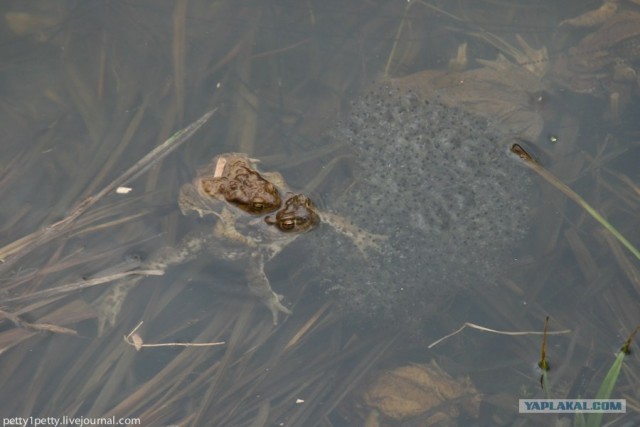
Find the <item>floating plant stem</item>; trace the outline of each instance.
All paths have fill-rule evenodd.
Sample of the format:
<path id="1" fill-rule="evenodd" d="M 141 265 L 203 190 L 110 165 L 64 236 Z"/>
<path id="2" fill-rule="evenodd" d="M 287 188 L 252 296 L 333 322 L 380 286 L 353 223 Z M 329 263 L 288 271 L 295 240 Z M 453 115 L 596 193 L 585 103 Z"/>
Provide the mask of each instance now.
<path id="1" fill-rule="evenodd" d="M 444 341 L 454 336 L 463 331 L 467 327 L 481 331 L 491 333 L 502 335 L 512 336 L 545 335 L 556 335 L 572 333 L 570 332 L 572 331 L 567 329 L 558 331 L 553 331 L 549 332 L 545 330 L 544 332 L 534 331 L 502 331 L 489 328 L 469 322 L 465 322 L 460 328 L 452 333 L 445 336 L 428 345 L 428 349 L 432 348 Z"/>
<path id="2" fill-rule="evenodd" d="M 142 320 L 128 335 L 124 336 L 124 341 L 131 346 L 133 346 L 139 352 L 142 348 L 165 347 L 205 347 L 218 346 L 225 345 L 225 342 L 217 342 L 195 343 L 186 343 L 178 342 L 160 343 L 148 344 L 144 343 L 142 337 L 136 331 L 142 326 L 143 322 Z"/>
<path id="3" fill-rule="evenodd" d="M 521 145 L 515 143 L 510 148 L 511 152 L 518 156 L 528 167 L 541 176 L 551 184 L 584 209 L 627 248 L 639 261 L 640 259 L 640 251 L 635 247 L 620 233 L 605 218 L 586 202 L 583 198 L 534 160 L 531 156 Z"/>
<path id="4" fill-rule="evenodd" d="M 620 351 L 627 355 L 631 353 L 630 346 L 633 339 L 637 333 L 640 329 L 640 327 L 636 327 L 630 335 L 623 346 Z"/>
<path id="5" fill-rule="evenodd" d="M 548 324 L 549 316 L 546 316 L 544 324 L 543 339 L 541 349 L 541 358 L 539 362 L 538 361 L 538 366 L 541 371 L 540 384 L 542 389 L 544 389 L 544 385 L 546 381 L 546 375 L 550 368 L 546 358 L 546 348 L 547 328 Z"/>

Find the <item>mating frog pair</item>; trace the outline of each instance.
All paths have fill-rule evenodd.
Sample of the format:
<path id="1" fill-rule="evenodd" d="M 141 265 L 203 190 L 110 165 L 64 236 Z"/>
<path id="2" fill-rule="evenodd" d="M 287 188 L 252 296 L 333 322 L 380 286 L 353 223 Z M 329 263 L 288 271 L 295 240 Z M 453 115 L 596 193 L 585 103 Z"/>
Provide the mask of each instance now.
<path id="1" fill-rule="evenodd" d="M 219 259 L 244 262 L 245 275 L 250 291 L 271 311 L 273 323 L 277 325 L 279 313 L 291 314 L 291 310 L 282 304 L 282 296 L 274 292 L 264 271 L 265 263 L 269 261 L 300 235 L 315 228 L 322 222 L 350 238 L 364 257 L 367 250 L 376 249 L 385 236 L 371 234 L 338 215 L 318 210 L 305 195 L 291 192 L 281 175 L 275 172 L 261 173 L 257 168 L 258 161 L 240 153 L 227 153 L 215 157 L 212 162 L 200 171 L 195 179 L 181 188 L 178 201 L 181 212 L 185 215 L 194 212 L 201 216 L 214 215 L 218 219 L 211 233 L 188 234 L 176 247 L 162 249 L 144 264 L 144 269 L 162 269 L 194 259 L 201 251 L 208 249 Z M 100 333 L 108 324 L 113 325 L 128 291 L 142 279 L 136 278 L 118 284 L 102 297 L 97 305 Z"/>

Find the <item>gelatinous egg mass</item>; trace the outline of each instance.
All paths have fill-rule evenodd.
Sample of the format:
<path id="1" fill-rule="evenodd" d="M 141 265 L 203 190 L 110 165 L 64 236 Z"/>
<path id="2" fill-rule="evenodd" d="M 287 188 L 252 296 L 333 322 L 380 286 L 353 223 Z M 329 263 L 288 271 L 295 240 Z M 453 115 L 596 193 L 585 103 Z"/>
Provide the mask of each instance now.
<path id="1" fill-rule="evenodd" d="M 370 319 L 382 319 L 399 322 L 426 318 L 444 307 L 451 297 L 465 288 L 494 285 L 505 264 L 514 258 L 509 252 L 522 238 L 528 229 L 531 173 L 507 155 L 514 140 L 486 121 L 459 109 L 420 99 L 413 93 L 401 93 L 391 87 L 379 86 L 354 103 L 349 117 L 332 132 L 332 138 L 348 144 L 356 153 L 356 181 L 333 208 L 368 231 L 389 236 L 378 251 L 369 250 L 366 258 L 345 238 L 335 233 L 320 233 L 316 260 L 322 272 L 317 278 L 345 311 Z"/>

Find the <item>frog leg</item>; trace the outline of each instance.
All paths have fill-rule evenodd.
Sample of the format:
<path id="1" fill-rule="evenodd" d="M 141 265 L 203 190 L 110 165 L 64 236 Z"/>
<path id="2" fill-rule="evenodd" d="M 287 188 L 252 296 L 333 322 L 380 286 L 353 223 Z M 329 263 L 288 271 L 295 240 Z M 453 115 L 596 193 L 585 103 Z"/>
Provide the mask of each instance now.
<path id="1" fill-rule="evenodd" d="M 138 267 L 142 270 L 165 270 L 172 266 L 181 264 L 195 258 L 202 250 L 210 245 L 214 237 L 209 234 L 194 234 L 187 235 L 176 247 L 163 247 L 146 262 Z M 98 324 L 98 336 L 101 336 L 109 328 L 114 326 L 123 304 L 129 293 L 145 276 L 139 275 L 118 282 L 92 303 L 97 316 Z"/>
<path id="2" fill-rule="evenodd" d="M 273 324 L 277 326 L 278 320 L 278 313 L 281 312 L 289 315 L 293 313 L 281 303 L 283 297 L 272 290 L 268 279 L 264 271 L 264 256 L 257 252 L 251 255 L 249 262 L 249 267 L 246 273 L 249 288 L 251 293 L 261 301 L 271 312 L 273 320 Z"/>
<path id="3" fill-rule="evenodd" d="M 123 280 L 118 282 L 106 291 L 91 304 L 96 314 L 98 323 L 97 334 L 99 337 L 103 335 L 105 331 L 111 328 L 115 325 L 117 318 L 120 313 L 122 306 L 128 294 L 145 276 L 135 276 L 127 280 Z"/>
<path id="4" fill-rule="evenodd" d="M 256 242 L 244 235 L 236 229 L 235 224 L 236 219 L 231 211 L 225 208 L 220 214 L 215 213 L 219 218 L 214 227 L 214 234 L 217 238 L 234 242 L 250 247 L 256 247 Z"/>
<path id="5" fill-rule="evenodd" d="M 326 223 L 339 233 L 349 238 L 356 246 L 362 254 L 362 255 L 366 257 L 366 249 L 372 249 L 378 251 L 381 249 L 380 244 L 389 237 L 384 235 L 370 233 L 342 216 L 328 212 L 318 212 L 319 215 L 322 222 Z"/>

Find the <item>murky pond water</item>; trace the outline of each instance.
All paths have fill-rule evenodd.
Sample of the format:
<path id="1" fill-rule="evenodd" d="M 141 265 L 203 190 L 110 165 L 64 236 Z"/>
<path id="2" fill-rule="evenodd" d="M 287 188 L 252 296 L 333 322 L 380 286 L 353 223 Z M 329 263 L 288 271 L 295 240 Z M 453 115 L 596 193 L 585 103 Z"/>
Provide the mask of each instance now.
<path id="1" fill-rule="evenodd" d="M 551 2 L 452 1 L 246 2 L 180 0 L 87 2 L 66 1 L 4 2 L 0 8 L 0 122 L 3 129 L 0 220 L 0 413 L 4 417 L 133 417 L 144 425 L 283 426 L 579 425 L 573 415 L 518 415 L 518 398 L 593 398 L 620 347 L 639 323 L 638 227 L 640 167 L 638 82 L 640 5 L 635 1 Z M 266 233 L 256 233 L 265 218 L 233 214 L 239 200 L 230 196 L 205 216 L 183 216 L 177 202 L 180 189 L 217 155 L 236 152 L 261 160 L 250 166 L 281 189 L 307 195 L 326 223 L 275 246 Z M 173 134 L 214 108 L 216 113 L 189 140 L 115 191 L 100 191 Z M 637 357 L 627 357 L 611 397 L 627 399 L 627 414 L 604 416 L 615 427 L 638 424 Z M 542 168 L 577 193 L 628 239 L 631 250 L 563 192 L 508 151 L 515 142 L 525 148 Z M 214 249 L 170 269 L 152 261 L 189 235 L 215 235 Z M 283 298 L 279 325 L 247 285 L 248 277 L 265 281 Z M 545 351 L 551 367 L 542 390 L 538 371 L 545 317 L 550 317 Z M 431 348 L 429 344 L 459 329 L 466 321 L 495 332 L 468 328 Z M 248 257 L 234 257 L 240 241 Z M 216 180 L 225 173 L 214 164 L 211 170 Z"/>

